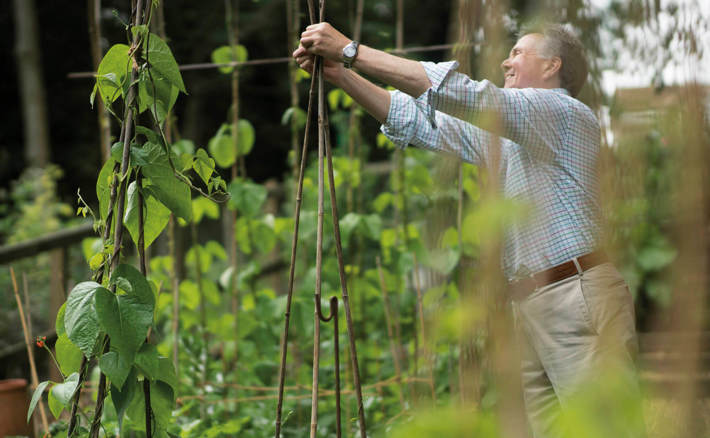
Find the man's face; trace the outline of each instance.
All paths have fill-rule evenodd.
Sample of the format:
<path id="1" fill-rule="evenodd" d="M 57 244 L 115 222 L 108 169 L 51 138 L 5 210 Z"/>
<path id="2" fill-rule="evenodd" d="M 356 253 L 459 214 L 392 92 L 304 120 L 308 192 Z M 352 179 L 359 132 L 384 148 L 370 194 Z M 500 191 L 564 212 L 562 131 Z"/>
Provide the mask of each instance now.
<path id="1" fill-rule="evenodd" d="M 543 35 L 539 34 L 529 34 L 520 38 L 511 50 L 508 58 L 502 62 L 501 67 L 503 69 L 505 80 L 504 88 L 521 88 L 534 87 L 538 88 L 543 87 L 544 83 L 543 73 L 548 60 L 539 56 L 538 55 L 544 39 Z"/>

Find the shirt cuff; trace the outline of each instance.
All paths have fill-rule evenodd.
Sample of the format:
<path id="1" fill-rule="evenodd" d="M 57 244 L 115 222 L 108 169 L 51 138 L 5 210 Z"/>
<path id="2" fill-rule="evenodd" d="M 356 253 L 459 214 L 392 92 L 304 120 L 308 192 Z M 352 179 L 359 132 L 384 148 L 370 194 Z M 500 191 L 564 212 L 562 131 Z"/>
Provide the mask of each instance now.
<path id="1" fill-rule="evenodd" d="M 390 105 L 386 121 L 382 125 L 380 129 L 382 133 L 400 149 L 405 149 L 414 136 L 416 127 L 414 121 L 416 108 L 411 97 L 397 90 L 390 91 Z"/>
<path id="2" fill-rule="evenodd" d="M 426 74 L 432 85 L 432 86 L 423 93 L 416 101 L 418 107 L 427 117 L 433 128 L 436 128 L 435 118 L 436 106 L 434 101 L 435 95 L 449 75 L 459 67 L 458 61 L 449 61 L 440 63 L 426 62 L 421 62 Z"/>

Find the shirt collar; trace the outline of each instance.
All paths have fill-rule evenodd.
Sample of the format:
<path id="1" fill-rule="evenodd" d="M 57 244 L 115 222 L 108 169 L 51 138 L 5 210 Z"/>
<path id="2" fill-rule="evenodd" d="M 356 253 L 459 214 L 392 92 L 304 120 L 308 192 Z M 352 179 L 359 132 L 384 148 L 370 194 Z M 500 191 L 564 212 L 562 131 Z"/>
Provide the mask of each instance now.
<path id="1" fill-rule="evenodd" d="M 553 88 L 552 91 L 567 95 L 569 96 L 570 94 L 568 90 L 564 88 Z"/>

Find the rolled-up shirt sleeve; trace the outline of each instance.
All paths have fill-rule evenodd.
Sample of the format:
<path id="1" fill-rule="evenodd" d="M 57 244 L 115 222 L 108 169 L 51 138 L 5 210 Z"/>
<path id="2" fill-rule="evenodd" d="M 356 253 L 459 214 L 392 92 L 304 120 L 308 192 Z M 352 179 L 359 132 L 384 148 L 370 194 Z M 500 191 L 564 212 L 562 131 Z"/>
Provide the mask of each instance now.
<path id="1" fill-rule="evenodd" d="M 492 142 L 492 135 L 488 132 L 461 120 L 435 110 L 431 116 L 423 110 L 429 108 L 426 102 L 427 98 L 426 94 L 422 94 L 419 98 L 415 99 L 399 91 L 391 91 L 390 107 L 386 122 L 382 125 L 381 130 L 397 147 L 404 148 L 409 144 L 422 148 L 455 155 L 467 162 L 485 166 L 490 147 L 500 142 Z"/>
<path id="2" fill-rule="evenodd" d="M 457 71 L 458 63 L 454 61 L 442 63 L 421 62 L 432 85 L 424 94 L 425 98 L 422 103 L 430 120 L 435 120 L 436 110 L 483 128 L 498 126 L 500 135 L 519 144 L 533 156 L 539 159 L 552 159 L 564 146 L 568 132 L 569 120 L 569 97 L 559 92 L 548 89 L 531 88 L 515 89 L 511 88 L 503 89 L 486 80 L 476 81 Z M 499 123 L 490 123 L 491 117 L 481 117 L 487 114 L 497 116 Z"/>

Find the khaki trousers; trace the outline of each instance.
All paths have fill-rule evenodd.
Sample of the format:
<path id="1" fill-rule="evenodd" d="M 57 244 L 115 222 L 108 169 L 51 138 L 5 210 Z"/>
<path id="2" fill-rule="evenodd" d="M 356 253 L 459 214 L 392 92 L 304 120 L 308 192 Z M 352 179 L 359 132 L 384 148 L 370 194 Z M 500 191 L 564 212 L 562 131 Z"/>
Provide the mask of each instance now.
<path id="1" fill-rule="evenodd" d="M 577 427 L 600 427 L 609 438 L 634 437 L 644 436 L 643 418 L 640 407 L 640 394 L 634 360 L 638 350 L 632 297 L 624 280 L 612 264 L 604 263 L 572 277 L 538 289 L 524 299 L 513 303 L 517 337 L 520 344 L 523 391 L 528 419 L 535 438 L 598 436 L 587 429 L 585 434 L 569 429 Z M 596 414 L 598 422 L 613 422 L 613 432 L 608 430 L 609 424 L 588 426 L 572 424 L 594 420 Z M 607 417 L 596 412 L 586 412 L 599 408 L 610 411 Z"/>

